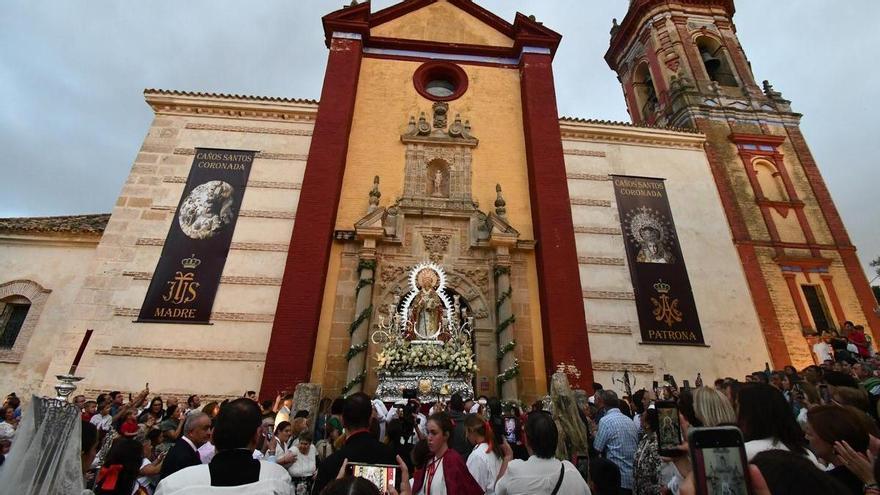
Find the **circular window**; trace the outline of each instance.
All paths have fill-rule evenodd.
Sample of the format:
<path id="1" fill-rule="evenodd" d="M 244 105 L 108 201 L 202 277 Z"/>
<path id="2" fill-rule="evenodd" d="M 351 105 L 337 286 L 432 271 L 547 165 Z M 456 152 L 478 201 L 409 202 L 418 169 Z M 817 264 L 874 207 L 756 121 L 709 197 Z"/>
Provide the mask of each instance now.
<path id="1" fill-rule="evenodd" d="M 457 99 L 464 94 L 468 85 L 467 75 L 461 67 L 447 62 L 427 62 L 417 69 L 413 78 L 415 89 L 424 97 L 433 101 L 449 101 Z"/>

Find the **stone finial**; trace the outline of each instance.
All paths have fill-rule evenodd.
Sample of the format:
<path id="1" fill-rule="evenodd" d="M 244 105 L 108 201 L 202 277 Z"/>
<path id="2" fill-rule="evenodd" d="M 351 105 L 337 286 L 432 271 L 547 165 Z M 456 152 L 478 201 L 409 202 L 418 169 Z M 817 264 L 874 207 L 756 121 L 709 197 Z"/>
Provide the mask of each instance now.
<path id="1" fill-rule="evenodd" d="M 768 98 L 773 99 L 777 99 L 782 98 L 781 92 L 775 90 L 768 80 L 763 80 L 763 89 L 764 93 Z"/>
<path id="2" fill-rule="evenodd" d="M 506 202 L 502 195 L 502 190 L 500 184 L 496 184 L 496 191 L 497 195 L 496 199 L 494 203 L 496 216 L 497 215 L 502 218 L 506 216 Z"/>
<path id="3" fill-rule="evenodd" d="M 612 37 L 615 36 L 620 29 L 620 26 L 618 22 L 617 18 L 613 18 L 612 25 L 612 26 L 610 30 L 610 34 Z"/>
<path id="4" fill-rule="evenodd" d="M 368 213 L 375 211 L 378 207 L 381 194 L 379 190 L 379 185 L 380 179 L 378 175 L 374 177 L 373 187 L 369 194 L 369 200 Z"/>

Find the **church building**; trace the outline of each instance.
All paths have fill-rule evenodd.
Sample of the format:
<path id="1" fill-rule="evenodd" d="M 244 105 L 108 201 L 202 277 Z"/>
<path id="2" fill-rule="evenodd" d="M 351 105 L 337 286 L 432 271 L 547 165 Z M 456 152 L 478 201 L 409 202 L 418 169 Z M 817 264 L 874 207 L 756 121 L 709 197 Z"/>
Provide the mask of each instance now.
<path id="1" fill-rule="evenodd" d="M 376 391 L 386 356 L 380 334 L 396 318 L 409 319 L 415 330 L 453 320 L 467 323 L 476 369 L 468 378 L 475 394 L 531 401 L 546 394 L 551 373 L 565 371 L 574 388 L 590 390 L 594 381 L 623 392 L 625 374 L 634 390 L 672 373 L 677 381 L 742 376 L 757 370 L 814 364 L 811 347 L 818 333 L 855 321 L 876 341 L 880 335 L 877 305 L 845 227 L 798 125 L 801 115 L 767 82 L 757 83 L 735 31 L 733 0 L 633 0 L 622 22 L 613 21 L 606 61 L 619 78 L 632 124 L 558 116 L 552 61 L 563 36 L 527 14 L 504 20 L 471 0 L 406 0 L 380 11 L 356 2 L 322 18 L 328 55 L 320 101 L 151 89 L 143 93 L 155 116 L 111 214 L 0 220 L 0 389 L 46 395 L 75 359 L 82 393 L 149 388 L 164 394 L 227 397 L 258 389 L 264 399 L 302 383 L 320 383 L 324 396 Z M 451 312 L 434 311 L 438 296 Z"/>

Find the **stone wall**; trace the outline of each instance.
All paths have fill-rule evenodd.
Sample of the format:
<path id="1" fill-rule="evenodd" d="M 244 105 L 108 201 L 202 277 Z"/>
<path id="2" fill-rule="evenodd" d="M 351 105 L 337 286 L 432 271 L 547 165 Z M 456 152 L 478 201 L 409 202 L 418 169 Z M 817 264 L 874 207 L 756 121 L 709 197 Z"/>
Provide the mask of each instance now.
<path id="1" fill-rule="evenodd" d="M 622 392 L 622 385 L 611 381 L 622 379 L 623 369 L 628 369 L 640 389 L 668 373 L 692 383 L 699 371 L 708 384 L 716 377 L 739 376 L 762 368 L 769 358 L 757 317 L 716 189 L 702 149 L 703 135 L 563 120 L 562 126 L 570 195 L 575 226 L 586 317 L 596 381 Z M 664 178 L 674 219 L 707 347 L 642 345 L 633 292 L 613 187 L 609 174 Z"/>
<path id="2" fill-rule="evenodd" d="M 96 329 L 80 368 L 84 388 L 104 390 L 140 390 L 147 381 L 155 392 L 184 396 L 195 393 L 205 396 L 239 396 L 246 390 L 259 387 L 302 180 L 317 103 L 304 101 L 149 91 L 146 98 L 156 114 L 115 205 L 109 222 L 92 261 L 80 263 L 79 268 L 85 275 L 66 324 L 58 327 L 60 338 L 44 380 L 43 391 L 50 390 L 54 374 L 67 368 L 86 328 Z M 233 239 L 213 308 L 211 325 L 134 324 L 187 178 L 196 147 L 257 150 Z"/>

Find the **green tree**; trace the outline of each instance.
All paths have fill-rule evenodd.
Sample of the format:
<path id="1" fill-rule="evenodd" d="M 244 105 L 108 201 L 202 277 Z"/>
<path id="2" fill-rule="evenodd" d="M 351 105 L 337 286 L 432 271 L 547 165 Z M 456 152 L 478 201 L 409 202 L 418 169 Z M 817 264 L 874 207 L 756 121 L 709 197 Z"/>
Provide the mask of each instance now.
<path id="1" fill-rule="evenodd" d="M 872 286 L 872 289 L 876 300 L 880 303 L 880 286 Z"/>

